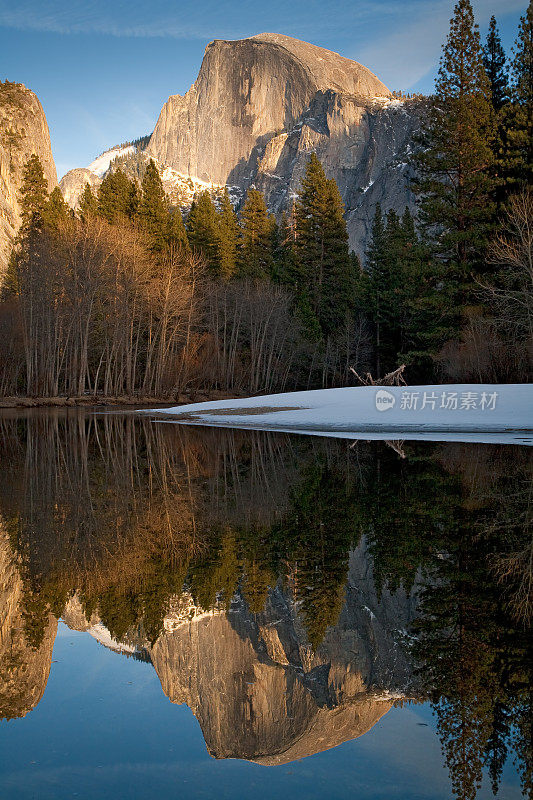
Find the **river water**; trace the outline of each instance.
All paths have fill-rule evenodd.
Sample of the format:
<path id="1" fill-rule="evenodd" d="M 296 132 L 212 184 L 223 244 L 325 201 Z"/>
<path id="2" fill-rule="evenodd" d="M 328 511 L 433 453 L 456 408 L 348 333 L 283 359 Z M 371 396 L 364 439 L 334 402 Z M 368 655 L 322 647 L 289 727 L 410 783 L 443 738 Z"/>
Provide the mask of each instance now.
<path id="1" fill-rule="evenodd" d="M 265 432 L 183 426 L 129 412 L 104 413 L 73 409 L 0 414 L 0 797 L 4 800 L 83 798 L 268 798 L 289 795 L 295 800 L 356 797 L 360 799 L 528 798 L 531 788 L 531 671 L 532 449 L 515 445 L 349 441 Z"/>

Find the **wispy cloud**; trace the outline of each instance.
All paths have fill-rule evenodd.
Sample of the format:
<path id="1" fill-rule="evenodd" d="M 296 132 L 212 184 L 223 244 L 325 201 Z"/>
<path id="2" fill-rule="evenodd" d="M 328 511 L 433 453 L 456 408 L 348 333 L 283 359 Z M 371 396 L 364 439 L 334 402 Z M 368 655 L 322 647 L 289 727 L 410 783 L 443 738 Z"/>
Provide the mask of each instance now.
<path id="1" fill-rule="evenodd" d="M 144 0 L 21 0 L 0 0 L 0 27 L 29 31 L 68 35 L 83 34 L 104 35 L 123 38 L 162 38 L 198 40 L 204 41 L 215 38 L 239 38 L 267 30 L 282 32 L 320 44 L 341 50 L 344 54 L 368 66 L 393 88 L 410 88 L 433 69 L 438 59 L 455 0 L 328 0 L 296 0 L 288 6 L 285 0 L 273 0 L 259 6 L 247 0 L 151 0 L 150 5 Z M 523 11 L 526 0 L 474 0 L 477 21 L 483 26 L 492 14 L 504 15 Z"/>
<path id="2" fill-rule="evenodd" d="M 442 44 L 446 35 L 454 3 L 441 0 L 434 0 L 420 5 L 419 12 L 414 18 L 410 15 L 402 15 L 403 19 L 410 19 L 408 23 L 401 24 L 398 28 L 382 37 L 377 37 L 367 44 L 351 52 L 350 56 L 363 63 L 375 72 L 392 88 L 410 89 L 433 69 L 439 60 Z M 477 23 L 484 26 L 493 14 L 497 16 L 522 12 L 524 8 L 524 0 L 479 0 L 473 4 Z"/>
<path id="3" fill-rule="evenodd" d="M 202 4 L 202 13 L 198 14 L 198 6 L 188 0 L 173 10 L 172 6 L 159 0 L 150 5 L 134 0 L 129 3 L 119 0 L 109 3 L 98 0 L 79 1 L 50 0 L 46 4 L 35 0 L 20 0 L 16 5 L 9 0 L 0 0 L 0 26 L 21 30 L 63 34 L 100 34 L 121 37 L 205 38 L 208 27 L 203 19 L 211 20 L 219 16 L 222 3 L 206 0 Z"/>
<path id="4" fill-rule="evenodd" d="M 298 36 L 321 37 L 329 31 L 352 36 L 355 42 L 374 32 L 376 39 L 387 25 L 396 27 L 407 19 L 414 20 L 415 28 L 421 19 L 436 23 L 450 15 L 452 0 L 360 0 L 355 3 L 351 0 L 295 0 L 290 6 L 283 0 L 271 0 L 266 4 L 259 5 L 248 0 L 180 0 L 174 3 L 167 0 L 152 0 L 149 4 L 141 0 L 22 0 L 0 0 L 0 26 L 13 29 L 63 34 L 98 34 L 119 37 L 159 37 L 181 39 L 234 38 L 267 30 L 285 32 Z M 480 0 L 478 6 L 489 6 L 492 0 Z M 504 5 L 496 0 L 492 5 Z"/>

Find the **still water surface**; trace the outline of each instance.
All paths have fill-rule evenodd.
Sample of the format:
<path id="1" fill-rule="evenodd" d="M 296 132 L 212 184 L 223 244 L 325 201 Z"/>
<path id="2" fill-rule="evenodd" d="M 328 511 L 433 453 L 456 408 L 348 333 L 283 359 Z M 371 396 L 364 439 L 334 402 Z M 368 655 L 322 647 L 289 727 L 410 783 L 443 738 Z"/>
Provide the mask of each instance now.
<path id="1" fill-rule="evenodd" d="M 345 441 L 260 432 L 178 426 L 132 414 L 61 411 L 0 415 L 0 798 L 264 798 L 271 797 L 384 799 L 528 797 L 531 790 L 531 646 L 530 642 L 531 510 L 531 449 L 515 446 Z"/>

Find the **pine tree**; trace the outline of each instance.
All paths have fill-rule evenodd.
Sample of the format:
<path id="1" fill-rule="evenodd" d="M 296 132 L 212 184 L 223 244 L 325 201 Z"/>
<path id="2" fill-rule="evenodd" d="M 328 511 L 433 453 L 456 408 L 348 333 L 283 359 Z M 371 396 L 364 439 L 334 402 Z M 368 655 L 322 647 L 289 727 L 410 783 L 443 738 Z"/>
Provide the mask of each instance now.
<path id="1" fill-rule="evenodd" d="M 220 207 L 219 215 L 218 252 L 218 256 L 221 276 L 226 280 L 233 276 L 236 270 L 237 262 L 237 252 L 239 237 L 239 227 L 236 214 L 232 205 L 227 188 L 225 188 Z"/>
<path id="2" fill-rule="evenodd" d="M 158 169 L 154 161 L 150 159 L 143 178 L 141 188 L 141 196 L 137 213 L 140 220 L 146 232 L 152 252 L 161 252 L 165 247 L 167 243 L 169 209 L 168 204 Z"/>
<path id="3" fill-rule="evenodd" d="M 379 204 L 376 209 L 366 261 L 366 279 L 363 290 L 363 307 L 375 328 L 375 370 L 378 377 L 405 363 L 410 381 L 432 380 L 435 376 L 435 359 L 441 347 L 453 333 L 455 320 L 455 305 L 450 282 L 446 280 L 444 264 L 432 258 L 429 249 L 419 240 L 412 216 L 407 208 L 400 220 L 394 211 L 390 210 L 384 220 Z"/>
<path id="4" fill-rule="evenodd" d="M 455 7 L 447 42 L 443 49 L 434 98 L 423 129 L 421 147 L 414 160 L 420 176 L 414 187 L 419 194 L 420 219 L 433 239 L 435 252 L 449 263 L 449 279 L 453 277 L 452 269 L 457 269 L 457 277 L 463 287 L 463 302 L 468 302 L 472 270 L 481 265 L 494 214 L 492 195 L 494 184 L 491 174 L 493 163 L 494 116 L 491 103 L 489 82 L 484 67 L 478 29 L 475 24 L 470 0 L 459 0 Z"/>
<path id="5" fill-rule="evenodd" d="M 130 181 L 123 171 L 119 169 L 107 174 L 104 178 L 99 188 L 98 197 L 98 213 L 111 224 L 124 217 L 131 219 L 135 215 L 138 204 L 138 191 L 136 181 Z"/>
<path id="6" fill-rule="evenodd" d="M 493 107 L 497 112 L 509 99 L 509 92 L 508 77 L 506 67 L 506 56 L 501 41 L 495 17 L 492 15 L 489 25 L 489 29 L 483 53 L 483 62 L 489 81 Z"/>
<path id="7" fill-rule="evenodd" d="M 400 316 L 399 352 L 396 363 L 406 363 L 410 382 L 432 381 L 436 379 L 436 357 L 444 344 L 453 336 L 457 328 L 457 299 L 454 293 L 454 283 L 448 280 L 446 264 L 433 258 L 428 246 L 418 238 L 412 215 L 406 207 L 401 223 L 401 248 L 398 254 L 398 277 L 397 300 Z"/>
<path id="8" fill-rule="evenodd" d="M 79 200 L 79 210 L 81 219 L 86 220 L 90 217 L 96 216 L 98 212 L 98 199 L 92 190 L 90 184 L 86 182 L 82 193 Z"/>
<path id="9" fill-rule="evenodd" d="M 38 156 L 34 154 L 29 159 L 23 168 L 21 185 L 19 195 L 22 222 L 21 229 L 22 235 L 31 228 L 39 226 L 42 222 L 42 216 L 48 198 L 47 183 L 42 165 Z"/>
<path id="10" fill-rule="evenodd" d="M 533 0 L 530 0 L 526 13 L 520 20 L 518 35 L 513 52 L 513 58 L 511 64 L 511 104 L 504 108 L 504 118 L 503 123 L 504 131 L 502 153 L 502 170 L 509 192 L 531 184 L 533 180 Z"/>
<path id="11" fill-rule="evenodd" d="M 273 258 L 274 262 L 272 280 L 297 292 L 301 277 L 294 245 L 294 239 L 288 218 L 285 212 L 283 212 L 280 224 L 275 233 L 273 252 Z"/>
<path id="12" fill-rule="evenodd" d="M 275 221 L 269 216 L 263 195 L 253 188 L 248 190 L 246 199 L 241 214 L 242 242 L 239 253 L 238 264 L 238 277 L 269 278 L 273 270 L 273 252 L 275 229 Z"/>
<path id="13" fill-rule="evenodd" d="M 493 711 L 492 726 L 492 731 L 487 743 L 485 754 L 485 762 L 488 763 L 488 767 L 493 795 L 497 796 L 504 766 L 508 756 L 510 734 L 509 725 L 509 715 L 504 703 L 502 703 L 499 699 L 495 699 Z"/>
<path id="14" fill-rule="evenodd" d="M 348 322 L 349 316 L 354 304 L 355 294 L 355 283 L 354 264 L 350 257 L 349 240 L 346 223 L 344 217 L 344 206 L 335 179 L 329 179 L 327 183 L 327 192 L 326 243 L 324 265 L 324 271 L 325 279 L 322 294 L 322 301 L 319 312 L 319 319 L 325 336 L 334 335 L 341 332 Z"/>
<path id="15" fill-rule="evenodd" d="M 403 316 L 400 301 L 400 294 L 402 287 L 405 264 L 405 254 L 406 238 L 403 226 L 396 212 L 392 208 L 386 215 L 385 246 L 385 255 L 382 273 L 382 287 L 381 310 L 382 323 L 381 352 L 380 361 L 383 375 L 399 366 L 399 353 L 401 349 Z"/>
<path id="16" fill-rule="evenodd" d="M 513 78 L 513 100 L 527 107 L 530 111 L 533 103 L 533 0 L 530 0 L 526 14 L 520 20 L 517 40 L 513 52 L 513 59 L 511 67 Z"/>
<path id="17" fill-rule="evenodd" d="M 417 239 L 413 220 L 407 209 L 401 221 L 394 210 L 389 210 L 384 221 L 378 204 L 373 222 L 371 242 L 367 254 L 367 270 L 368 278 L 367 289 L 369 301 L 368 306 L 376 330 L 375 357 L 376 376 L 381 376 L 399 366 L 406 324 L 406 312 L 405 301 L 407 262 L 411 247 Z"/>
<path id="18" fill-rule="evenodd" d="M 56 186 L 51 193 L 42 211 L 42 216 L 45 226 L 51 230 L 57 230 L 60 223 L 68 220 L 70 216 L 70 210 L 68 206 L 65 202 L 60 188 Z"/>
<path id="19" fill-rule="evenodd" d="M 21 185 L 19 192 L 19 200 L 21 211 L 21 225 L 15 241 L 15 245 L 11 253 L 7 271 L 4 279 L 3 294 L 16 294 L 20 289 L 19 276 L 19 268 L 23 261 L 31 265 L 36 264 L 39 258 L 38 242 L 43 230 L 43 217 L 48 200 L 47 183 L 42 165 L 37 155 L 33 154 L 28 160 L 23 168 Z"/>
<path id="20" fill-rule="evenodd" d="M 182 214 L 179 208 L 169 208 L 168 212 L 166 228 L 166 239 L 167 245 L 177 247 L 184 252 L 190 252 L 190 247 L 183 219 Z"/>
<path id="21" fill-rule="evenodd" d="M 272 280 L 287 287 L 293 293 L 293 312 L 296 318 L 301 322 L 309 340 L 318 343 L 322 337 L 322 331 L 312 305 L 308 284 L 296 246 L 297 231 L 296 214 L 296 204 L 294 201 L 289 215 L 283 213 L 280 225 L 275 232 L 273 254 L 274 262 Z"/>
<path id="22" fill-rule="evenodd" d="M 265 610 L 268 594 L 269 587 L 275 583 L 272 574 L 267 570 L 265 570 L 262 564 L 252 559 L 245 559 L 244 568 L 245 573 L 241 589 L 242 595 L 247 602 L 251 613 L 255 614 L 259 614 Z"/>
<path id="23" fill-rule="evenodd" d="M 205 259 L 211 271 L 216 275 L 220 275 L 220 266 L 218 249 L 219 233 L 219 219 L 213 201 L 208 191 L 204 191 L 193 202 L 187 220 L 187 232 L 189 243 L 193 249 L 200 253 Z"/>
<path id="24" fill-rule="evenodd" d="M 348 314 L 353 305 L 355 280 L 352 269 L 352 262 L 350 258 L 346 225 L 343 215 L 344 209 L 336 183 L 332 180 L 327 181 L 322 165 L 314 152 L 308 162 L 295 210 L 295 247 L 301 273 L 300 295 L 309 305 L 311 311 L 318 323 L 322 336 L 326 338 L 339 332 L 346 323 Z"/>
<path id="25" fill-rule="evenodd" d="M 378 202 L 375 211 L 371 231 L 370 241 L 366 253 L 366 271 L 369 277 L 367 285 L 368 295 L 368 307 L 371 319 L 375 328 L 375 371 L 377 377 L 381 377 L 382 366 L 381 362 L 383 326 L 382 312 L 383 276 L 386 248 L 386 232 L 381 206 Z"/>

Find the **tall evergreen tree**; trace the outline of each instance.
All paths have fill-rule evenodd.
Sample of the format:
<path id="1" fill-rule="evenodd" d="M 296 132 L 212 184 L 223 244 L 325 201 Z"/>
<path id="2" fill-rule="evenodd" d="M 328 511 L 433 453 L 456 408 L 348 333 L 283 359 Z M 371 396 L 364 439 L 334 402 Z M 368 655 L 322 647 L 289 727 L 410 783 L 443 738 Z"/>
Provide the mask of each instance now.
<path id="1" fill-rule="evenodd" d="M 368 310 L 375 329 L 375 369 L 377 377 L 381 377 L 382 365 L 381 361 L 382 349 L 382 327 L 383 323 L 382 306 L 382 298 L 384 282 L 384 268 L 386 252 L 386 232 L 381 205 L 377 203 L 372 224 L 370 240 L 366 253 L 366 271 L 368 276 L 367 289 Z"/>
<path id="2" fill-rule="evenodd" d="M 506 56 L 502 45 L 495 17 L 492 15 L 489 25 L 489 29 L 483 53 L 483 61 L 490 85 L 490 89 L 493 107 L 497 112 L 509 99 L 509 89 L 508 76 L 506 68 Z"/>
<path id="3" fill-rule="evenodd" d="M 371 239 L 367 253 L 365 279 L 362 294 L 364 310 L 374 325 L 375 341 L 374 351 L 376 376 L 382 376 L 405 362 L 411 382 L 435 379 L 435 358 L 446 340 L 453 335 L 455 320 L 453 286 L 445 275 L 446 267 L 443 262 L 432 258 L 428 247 L 419 240 L 412 216 L 407 207 L 400 221 L 395 211 L 389 211 L 385 219 L 378 204 L 373 222 Z"/>
<path id="4" fill-rule="evenodd" d="M 218 254 L 221 276 L 226 279 L 232 277 L 236 271 L 237 263 L 237 251 L 239 239 L 239 228 L 238 221 L 226 187 L 221 200 L 219 215 Z"/>
<path id="5" fill-rule="evenodd" d="M 279 525 L 274 526 L 272 536 L 281 555 L 285 569 L 293 565 L 292 591 L 294 597 L 300 604 L 300 611 L 310 644 L 315 650 L 321 643 L 328 627 L 336 624 L 341 610 L 345 591 L 349 549 L 358 543 L 357 519 L 359 494 L 356 489 L 341 471 L 319 459 L 314 459 L 312 463 L 302 470 L 302 480 L 290 490 L 290 510 Z"/>
<path id="6" fill-rule="evenodd" d="M 275 221 L 269 216 L 263 195 L 254 188 L 248 190 L 246 199 L 241 213 L 242 243 L 240 249 L 238 263 L 238 273 L 240 277 L 268 278 L 272 275 L 273 267 L 273 254 Z"/>
<path id="7" fill-rule="evenodd" d="M 23 234 L 31 228 L 41 224 L 43 212 L 48 198 L 47 183 L 42 165 L 38 156 L 34 154 L 29 158 L 23 169 L 21 185 L 19 195 L 22 222 L 21 231 Z"/>
<path id="8" fill-rule="evenodd" d="M 526 13 L 520 20 L 518 35 L 513 52 L 511 64 L 511 104 L 505 108 L 504 126 L 505 130 L 502 158 L 502 168 L 509 190 L 529 185 L 533 182 L 533 0 L 530 0 Z"/>
<path id="9" fill-rule="evenodd" d="M 137 213 L 142 225 L 146 231 L 152 252 L 161 252 L 165 247 L 167 243 L 169 209 L 167 200 L 158 169 L 153 159 L 150 159 L 143 178 L 141 188 L 141 196 Z"/>
<path id="10" fill-rule="evenodd" d="M 326 338 L 340 332 L 353 305 L 355 280 L 350 257 L 346 224 L 343 216 L 344 208 L 335 181 L 327 181 L 322 165 L 313 152 L 308 163 L 295 209 L 295 245 L 301 273 L 301 297 L 307 302 L 319 326 L 322 336 Z"/>
<path id="11" fill-rule="evenodd" d="M 39 236 L 43 229 L 43 216 L 48 200 L 47 183 L 42 165 L 37 155 L 33 154 L 26 163 L 22 172 L 22 179 L 19 194 L 19 200 L 21 211 L 21 226 L 15 241 L 15 246 L 12 251 L 4 280 L 3 293 L 8 294 L 15 294 L 19 289 L 19 282 L 18 273 L 22 258 L 29 264 L 35 263 L 39 257 L 37 244 Z"/>
<path id="12" fill-rule="evenodd" d="M 324 265 L 325 269 L 325 279 L 323 287 L 319 319 L 325 335 L 334 335 L 341 332 L 348 323 L 348 319 L 354 305 L 356 276 L 355 271 L 358 267 L 350 257 L 349 238 L 344 213 L 344 205 L 335 180 L 330 178 L 327 182 L 327 199 L 328 213 L 326 219 L 326 245 Z"/>
<path id="13" fill-rule="evenodd" d="M 130 180 L 122 170 L 118 169 L 108 173 L 104 178 L 99 188 L 98 197 L 98 213 L 111 224 L 112 224 L 122 217 L 132 218 L 136 212 L 138 204 L 138 194 L 137 185 L 134 181 Z"/>
<path id="14" fill-rule="evenodd" d="M 443 49 L 434 97 L 422 133 L 422 146 L 414 160 L 420 177 L 414 186 L 420 197 L 420 218 L 433 239 L 435 252 L 449 263 L 449 279 L 453 268 L 457 269 L 457 277 L 463 288 L 463 302 L 470 302 L 471 271 L 481 265 L 494 214 L 492 169 L 494 160 L 493 150 L 494 122 L 489 83 L 484 67 L 478 29 L 475 24 L 470 0 L 460 0 L 456 4 L 447 41 Z"/>
<path id="15" fill-rule="evenodd" d="M 402 234 L 399 240 L 398 265 L 397 302 L 400 313 L 400 350 L 396 363 L 406 363 L 410 382 L 433 381 L 437 378 L 436 357 L 447 340 L 451 338 L 457 328 L 457 307 L 454 282 L 448 280 L 446 264 L 432 256 L 427 244 L 420 240 L 415 228 L 413 217 L 407 207 L 401 221 Z"/>
<path id="16" fill-rule="evenodd" d="M 292 290 L 297 292 L 301 276 L 295 251 L 294 239 L 287 215 L 283 212 L 280 224 L 275 233 L 275 237 L 273 255 L 274 260 L 273 277 L 274 282 L 286 286 Z"/>
<path id="17" fill-rule="evenodd" d="M 68 206 L 65 202 L 60 188 L 56 186 L 51 193 L 43 209 L 42 214 L 44 224 L 51 230 L 56 230 L 59 224 L 66 221 L 70 215 L 70 210 Z"/>
<path id="18" fill-rule="evenodd" d="M 211 271 L 216 275 L 220 275 L 220 267 L 218 247 L 219 227 L 218 216 L 210 193 L 206 190 L 200 194 L 198 198 L 193 201 L 187 220 L 187 233 L 190 246 L 204 256 Z"/>
<path id="19" fill-rule="evenodd" d="M 90 184 L 86 182 L 82 193 L 79 200 L 79 209 L 81 218 L 85 220 L 89 217 L 98 215 L 98 198 L 93 192 Z"/>
<path id="20" fill-rule="evenodd" d="M 168 212 L 166 230 L 166 241 L 168 245 L 180 248 L 184 252 L 188 252 L 190 247 L 181 211 L 179 208 L 169 208 Z"/>

